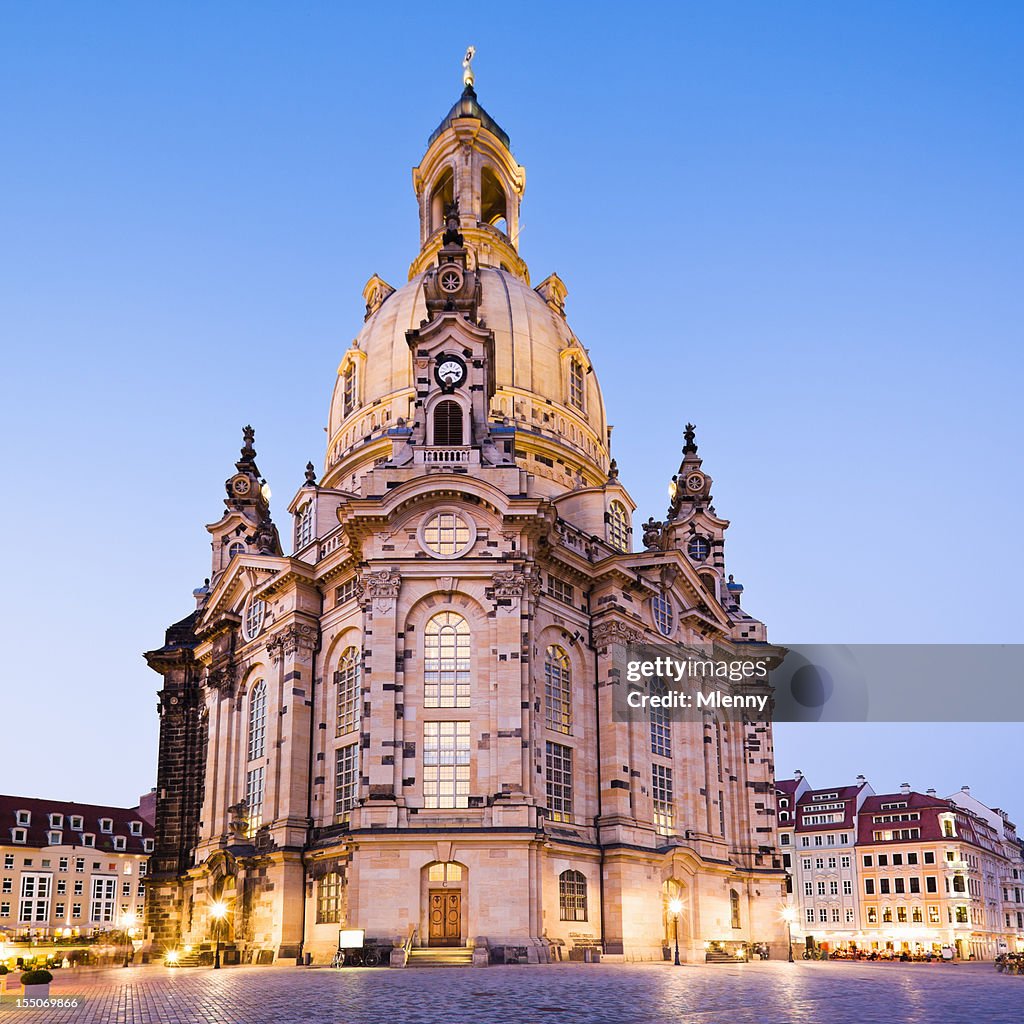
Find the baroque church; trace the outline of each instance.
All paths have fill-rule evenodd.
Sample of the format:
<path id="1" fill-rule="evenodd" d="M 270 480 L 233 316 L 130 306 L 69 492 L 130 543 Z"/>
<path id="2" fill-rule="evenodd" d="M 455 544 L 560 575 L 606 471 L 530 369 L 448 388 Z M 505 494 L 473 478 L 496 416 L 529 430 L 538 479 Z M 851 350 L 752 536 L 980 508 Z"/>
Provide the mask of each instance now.
<path id="1" fill-rule="evenodd" d="M 616 650 L 636 642 L 733 644 L 765 641 L 764 626 L 740 608 L 740 587 L 725 573 L 724 520 L 717 515 L 690 425 L 664 522 L 647 521 L 635 543 L 632 499 L 610 454 L 610 430 L 594 364 L 565 316 L 566 286 L 553 272 L 535 287 L 517 245 L 525 177 L 504 131 L 480 104 L 468 68 L 464 92 L 433 132 L 414 176 L 421 246 L 400 289 L 373 275 L 365 286 L 366 321 L 340 362 L 330 401 L 327 451 L 321 475 L 309 464 L 282 531 L 275 526 L 249 426 L 212 535 L 212 570 L 191 614 L 168 629 L 164 646 L 145 655 L 162 678 L 156 836 L 149 883 L 148 926 L 156 953 L 221 937 L 245 961 L 330 960 L 344 928 L 396 950 L 392 963 L 437 946 L 476 960 L 577 958 L 587 948 L 618 959 L 662 959 L 677 939 L 684 960 L 757 942 L 786 950 L 781 912 L 785 878 L 776 844 L 771 724 L 715 718 L 615 720 Z"/>

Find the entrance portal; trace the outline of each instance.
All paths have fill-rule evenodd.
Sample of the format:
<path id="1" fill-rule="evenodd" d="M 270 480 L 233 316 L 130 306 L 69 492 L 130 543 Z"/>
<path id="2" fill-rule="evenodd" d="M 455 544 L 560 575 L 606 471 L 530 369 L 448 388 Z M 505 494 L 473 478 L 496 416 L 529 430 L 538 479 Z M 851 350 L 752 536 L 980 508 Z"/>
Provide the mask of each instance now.
<path id="1" fill-rule="evenodd" d="M 461 946 L 461 892 L 450 890 L 431 890 L 429 894 L 429 946 Z"/>

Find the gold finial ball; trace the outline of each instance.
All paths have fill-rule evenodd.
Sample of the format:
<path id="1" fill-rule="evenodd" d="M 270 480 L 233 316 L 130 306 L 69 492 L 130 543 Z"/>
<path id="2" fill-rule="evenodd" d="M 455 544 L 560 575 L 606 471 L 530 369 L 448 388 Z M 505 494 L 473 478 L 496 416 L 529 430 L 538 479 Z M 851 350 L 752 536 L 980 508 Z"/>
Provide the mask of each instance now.
<path id="1" fill-rule="evenodd" d="M 472 66 L 472 62 L 476 52 L 475 46 L 471 45 L 467 49 L 462 63 L 463 69 L 463 80 L 464 86 L 473 86 L 475 81 Z"/>

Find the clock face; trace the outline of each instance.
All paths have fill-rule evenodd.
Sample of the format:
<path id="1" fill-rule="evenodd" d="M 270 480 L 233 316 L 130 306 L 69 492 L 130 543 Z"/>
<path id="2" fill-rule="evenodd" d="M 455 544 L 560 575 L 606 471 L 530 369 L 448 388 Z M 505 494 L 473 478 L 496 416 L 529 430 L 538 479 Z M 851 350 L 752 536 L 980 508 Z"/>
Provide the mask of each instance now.
<path id="1" fill-rule="evenodd" d="M 686 485 L 689 490 L 695 492 L 700 491 L 704 486 L 705 479 L 701 473 L 692 473 L 687 478 Z"/>
<path id="2" fill-rule="evenodd" d="M 237 477 L 233 482 L 232 487 L 233 491 L 236 495 L 243 496 L 248 494 L 250 490 L 250 481 L 244 477 Z"/>
<path id="3" fill-rule="evenodd" d="M 452 389 L 462 384 L 466 376 L 466 366 L 462 360 L 453 356 L 441 356 L 438 360 L 435 372 L 436 379 L 445 389 Z"/>

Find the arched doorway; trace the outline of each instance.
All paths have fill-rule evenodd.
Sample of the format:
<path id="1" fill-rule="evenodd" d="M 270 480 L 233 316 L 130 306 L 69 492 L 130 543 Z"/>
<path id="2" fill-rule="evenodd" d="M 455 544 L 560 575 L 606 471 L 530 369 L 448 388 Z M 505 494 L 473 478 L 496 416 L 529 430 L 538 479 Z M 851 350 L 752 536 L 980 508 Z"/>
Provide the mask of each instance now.
<path id="1" fill-rule="evenodd" d="M 690 938 L 690 920 L 691 908 L 686 883 L 676 878 L 670 878 L 662 883 L 663 936 L 663 949 L 667 954 L 668 959 L 674 959 L 674 951 L 677 941 L 680 951 L 680 958 L 685 960 Z"/>
<path id="2" fill-rule="evenodd" d="M 467 908 L 466 903 L 467 881 L 467 870 L 465 866 L 454 861 L 442 862 L 438 861 L 427 865 L 422 872 L 422 886 L 424 897 L 425 920 L 422 925 L 420 944 L 435 947 L 457 947 L 465 944 L 467 933 Z"/>

